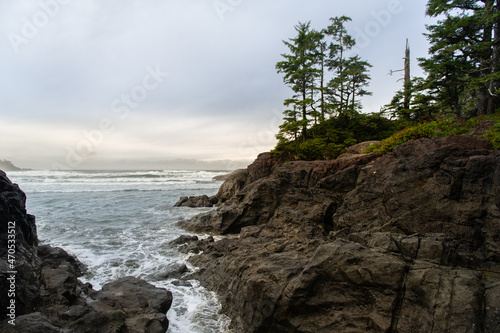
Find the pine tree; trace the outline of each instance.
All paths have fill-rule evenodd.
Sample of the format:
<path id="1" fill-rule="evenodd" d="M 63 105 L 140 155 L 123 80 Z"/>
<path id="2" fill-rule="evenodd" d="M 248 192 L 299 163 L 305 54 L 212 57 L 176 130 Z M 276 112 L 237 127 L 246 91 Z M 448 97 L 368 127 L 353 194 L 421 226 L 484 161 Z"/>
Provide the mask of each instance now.
<path id="1" fill-rule="evenodd" d="M 328 46 L 326 41 L 324 40 L 325 36 L 322 32 L 315 32 L 315 37 L 314 37 L 316 44 L 315 60 L 317 71 L 317 82 L 315 85 L 315 89 L 320 95 L 318 100 L 320 112 L 319 111 L 320 123 L 326 119 L 326 114 L 330 113 L 327 106 L 325 94 L 327 89 L 325 82 L 326 78 L 326 66 L 327 54 Z"/>
<path id="2" fill-rule="evenodd" d="M 285 103 L 288 107 L 292 105 L 294 109 L 300 110 L 301 116 L 300 122 L 302 139 L 307 140 L 307 129 L 310 121 L 308 117 L 311 110 L 311 106 L 315 100 L 309 96 L 314 89 L 314 82 L 317 75 L 318 71 L 314 66 L 315 62 L 316 40 L 317 32 L 310 29 L 310 22 L 304 23 L 300 23 L 294 27 L 297 32 L 297 37 L 282 42 L 290 49 L 290 54 L 282 54 L 285 60 L 277 63 L 276 68 L 278 72 L 284 74 L 284 82 L 294 91 L 295 95 Z"/>
<path id="3" fill-rule="evenodd" d="M 363 61 L 358 55 L 348 58 L 345 64 L 345 74 L 346 80 L 345 85 L 346 103 L 346 109 L 351 113 L 357 112 L 361 108 L 360 101 L 355 98 L 370 95 L 373 94 L 365 89 L 368 86 L 370 78 L 368 71 L 372 66 L 367 61 Z"/>
<path id="4" fill-rule="evenodd" d="M 331 23 L 323 32 L 332 40 L 329 45 L 329 56 L 326 62 L 328 69 L 333 72 L 335 76 L 328 84 L 329 98 L 334 108 L 339 114 L 347 109 L 348 101 L 346 97 L 346 81 L 347 81 L 345 69 L 346 69 L 346 52 L 351 49 L 355 45 L 355 41 L 347 32 L 345 25 L 346 23 L 351 21 L 351 18 L 346 16 L 342 16 L 340 17 L 334 17 L 330 19 Z"/>
<path id="5" fill-rule="evenodd" d="M 477 101 L 474 113 L 478 115 L 485 114 L 492 114 L 499 105 L 500 88 L 500 75 L 498 69 L 500 57 L 500 5 L 499 0 L 429 0 L 427 7 L 427 15 L 434 17 L 445 15 L 445 17 L 436 24 L 428 27 L 429 32 L 428 36 L 431 46 L 429 51 L 432 56 L 428 59 L 420 59 L 421 64 L 429 75 L 428 85 L 440 89 L 440 94 L 437 96 L 445 107 L 452 110 L 458 115 L 463 113 L 462 106 L 470 97 L 470 90 L 474 88 Z"/>
<path id="6" fill-rule="evenodd" d="M 300 117 L 300 112 L 297 108 L 296 100 L 297 99 L 294 98 L 285 100 L 284 105 L 291 108 L 284 110 L 284 123 L 280 127 L 280 131 L 278 135 L 277 134 L 277 139 L 281 141 L 288 141 L 290 140 L 297 141 L 298 134 L 302 126 L 302 122 L 299 117 Z"/>

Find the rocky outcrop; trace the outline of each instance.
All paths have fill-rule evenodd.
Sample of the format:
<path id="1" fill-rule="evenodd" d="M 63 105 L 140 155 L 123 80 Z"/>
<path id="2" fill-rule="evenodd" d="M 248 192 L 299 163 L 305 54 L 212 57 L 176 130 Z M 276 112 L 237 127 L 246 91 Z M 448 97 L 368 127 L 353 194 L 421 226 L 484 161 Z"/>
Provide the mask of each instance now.
<path id="1" fill-rule="evenodd" d="M 165 332 L 168 327 L 166 313 L 172 301 L 172 294 L 164 289 L 157 288 L 139 279 L 128 277 L 107 284 L 99 291 L 93 290 L 91 284 L 84 284 L 77 279 L 85 273 L 85 266 L 62 249 L 44 245 L 38 245 L 35 221 L 35 217 L 26 213 L 25 204 L 26 197 L 17 185 L 11 183 L 4 172 L 0 171 L 0 290 L 4 293 L 0 298 L 0 332 L 42 333 L 47 332 L 61 333 L 128 332 Z"/>
<path id="2" fill-rule="evenodd" d="M 258 179 L 269 175 L 274 165 L 279 164 L 279 158 L 276 157 L 269 153 L 263 153 L 246 169 L 239 169 L 225 175 L 214 177 L 214 180 L 224 180 L 224 182 L 215 196 L 208 197 L 207 195 L 187 197 L 181 197 L 179 201 L 173 206 L 178 207 L 212 207 L 223 203 L 232 197 L 248 183 L 250 183 Z"/>
<path id="3" fill-rule="evenodd" d="M 223 302 L 223 309 L 232 319 L 237 332 L 500 332 L 500 200 L 500 152 L 493 150 L 488 142 L 472 136 L 454 136 L 438 140 L 422 139 L 405 143 L 386 155 L 368 154 L 349 154 L 333 161 L 274 163 L 269 155 L 261 155 L 253 165 L 223 185 L 226 200 L 220 200 L 218 209 L 183 223 L 188 230 L 237 235 L 203 245 L 203 252 L 190 258 L 191 263 L 201 268 L 196 275 L 205 286 L 218 292 Z M 194 249 L 193 240 L 189 240 L 190 247 Z"/>
<path id="4" fill-rule="evenodd" d="M 200 196 L 181 197 L 179 200 L 174 206 L 177 207 L 189 207 L 193 208 L 202 207 L 213 207 L 218 201 L 218 199 L 214 196 L 208 197 L 207 195 L 204 195 Z"/>
<path id="5" fill-rule="evenodd" d="M 230 173 L 226 174 L 220 175 L 213 177 L 213 180 L 218 181 L 222 181 L 224 182 L 235 175 L 237 173 L 239 173 L 245 170 L 243 169 L 238 169 Z"/>

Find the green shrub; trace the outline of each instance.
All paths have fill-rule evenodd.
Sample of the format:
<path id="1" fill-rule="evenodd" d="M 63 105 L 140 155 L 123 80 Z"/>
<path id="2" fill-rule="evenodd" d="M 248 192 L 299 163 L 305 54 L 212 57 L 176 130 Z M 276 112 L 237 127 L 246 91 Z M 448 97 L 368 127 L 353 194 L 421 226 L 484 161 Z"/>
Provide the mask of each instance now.
<path id="1" fill-rule="evenodd" d="M 278 144 L 272 153 L 280 156 L 282 161 L 299 160 L 327 160 L 334 159 L 346 151 L 347 147 L 351 146 L 360 142 L 374 140 L 381 140 L 391 135 L 401 127 L 401 122 L 397 122 L 391 121 L 377 114 L 360 114 L 356 113 L 332 118 L 315 125 L 308 131 L 310 138 L 304 141 L 300 135 L 296 141 L 291 141 L 285 140 L 281 136 Z"/>
<path id="2" fill-rule="evenodd" d="M 376 152 L 385 153 L 392 150 L 401 144 L 414 139 L 427 138 L 440 138 L 452 135 L 463 135 L 468 133 L 481 122 L 487 120 L 493 120 L 500 121 L 500 115 L 493 115 L 485 118 L 484 116 L 472 118 L 466 121 L 458 119 L 444 119 L 431 122 L 421 123 L 404 129 L 396 133 L 384 140 L 378 145 L 373 145 L 367 148 L 364 153 Z M 500 145 L 500 125 L 496 124 L 490 129 L 484 137 L 493 143 L 493 145 Z M 499 150 L 498 146 L 494 147 Z"/>
<path id="3" fill-rule="evenodd" d="M 299 160 L 324 160 L 334 159 L 346 151 L 349 146 L 365 141 L 382 140 L 380 144 L 370 146 L 363 153 L 375 152 L 386 153 L 401 144 L 414 139 L 427 138 L 440 138 L 452 135 L 474 134 L 472 130 L 481 122 L 487 120 L 499 121 L 483 137 L 491 142 L 496 149 L 500 149 L 500 114 L 476 117 L 467 120 L 461 119 L 444 119 L 416 124 L 406 122 L 401 120 L 391 121 L 379 115 L 353 114 L 354 115 L 333 118 L 316 125 L 309 129 L 309 134 L 312 138 L 305 140 L 299 136 L 296 141 L 289 141 L 281 139 L 272 153 L 280 155 L 282 161 Z"/>
<path id="4" fill-rule="evenodd" d="M 484 138 L 490 141 L 495 149 L 500 149 L 500 121 L 493 126 L 489 129 L 483 137 Z"/>

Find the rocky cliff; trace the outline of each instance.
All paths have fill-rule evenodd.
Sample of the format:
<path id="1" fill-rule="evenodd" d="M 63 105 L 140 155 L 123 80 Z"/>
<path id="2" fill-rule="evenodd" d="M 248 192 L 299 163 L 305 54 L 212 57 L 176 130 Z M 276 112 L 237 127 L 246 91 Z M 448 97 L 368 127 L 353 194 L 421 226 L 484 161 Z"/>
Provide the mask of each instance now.
<path id="1" fill-rule="evenodd" d="M 216 242 L 204 240 L 199 244 L 203 252 L 190 258 L 191 263 L 201 268 L 196 275 L 204 285 L 219 293 L 223 302 L 223 309 L 232 319 L 237 332 L 485 332 L 500 332 L 500 152 L 493 150 L 488 142 L 471 136 L 453 136 L 437 140 L 423 139 L 406 143 L 384 156 L 373 154 L 349 154 L 332 161 L 278 163 L 270 154 L 261 154 L 256 161 L 245 170 L 233 174 L 222 186 L 217 196 L 219 208 L 183 224 L 186 229 L 201 232 L 237 235 Z M 183 249 L 197 249 L 196 239 L 187 238 Z"/>
<path id="2" fill-rule="evenodd" d="M 60 248 L 54 248 L 47 245 L 38 246 L 35 216 L 27 214 L 25 207 L 26 196 L 16 184 L 12 184 L 4 172 L 0 170 L 0 293 L 0 332 L 46 333 L 58 333 L 83 332 L 94 333 L 133 332 L 164 333 L 168 327 L 166 313 L 172 303 L 172 294 L 166 290 L 157 288 L 141 280 L 129 277 L 107 284 L 100 291 L 96 291 L 88 284 L 84 285 L 77 278 L 83 274 L 85 268 L 83 264 Z"/>

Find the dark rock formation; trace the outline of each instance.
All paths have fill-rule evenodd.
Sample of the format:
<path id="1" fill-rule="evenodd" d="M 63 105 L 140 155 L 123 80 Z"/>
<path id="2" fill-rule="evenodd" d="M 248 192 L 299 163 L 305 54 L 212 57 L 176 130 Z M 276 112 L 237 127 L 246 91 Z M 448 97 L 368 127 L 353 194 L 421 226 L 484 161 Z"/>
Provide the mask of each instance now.
<path id="1" fill-rule="evenodd" d="M 218 192 L 215 196 L 209 197 L 205 195 L 189 197 L 181 197 L 179 201 L 174 205 L 177 207 L 212 207 L 215 205 L 219 205 L 232 197 L 248 183 L 250 183 L 258 179 L 269 175 L 274 165 L 278 164 L 280 160 L 269 153 L 263 153 L 246 169 L 238 169 L 229 174 L 221 176 L 225 181 L 221 186 Z"/>
<path id="2" fill-rule="evenodd" d="M 240 172 L 244 170 L 245 169 L 238 169 L 230 173 L 222 175 L 220 175 L 213 177 L 213 180 L 218 181 L 225 181 L 234 176 L 235 174 Z"/>
<path id="3" fill-rule="evenodd" d="M 172 301 L 172 294 L 164 289 L 157 288 L 139 279 L 127 277 L 105 285 L 100 292 L 93 290 L 90 284 L 83 284 L 78 279 L 85 271 L 84 265 L 62 249 L 44 245 L 38 246 L 34 216 L 27 214 L 25 207 L 25 194 L 0 171 L 0 292 L 5 293 L 0 296 L 0 332 L 44 333 L 48 332 L 61 333 L 80 332 L 85 333 L 106 332 L 165 332 L 168 327 L 166 313 Z M 11 257 L 8 256 L 10 248 L 15 235 L 15 252 L 11 251 Z M 7 293 L 12 290 L 15 296 Z"/>
<path id="4" fill-rule="evenodd" d="M 197 236 L 189 235 L 182 235 L 170 243 L 174 245 L 178 245 L 178 250 L 182 253 L 193 253 L 197 254 L 201 252 L 206 250 L 209 245 L 215 241 L 212 235 L 208 237 L 200 240 Z"/>
<path id="5" fill-rule="evenodd" d="M 405 143 L 384 156 L 349 154 L 333 161 L 275 163 L 268 154 L 261 155 L 253 165 L 227 180 L 219 192 L 219 207 L 212 212 L 198 216 L 183 224 L 188 230 L 239 235 L 207 244 L 202 254 L 190 257 L 190 261 L 201 269 L 196 275 L 205 286 L 218 292 L 223 302 L 223 309 L 233 320 L 233 326 L 240 332 L 500 332 L 500 152 L 493 150 L 488 142 L 472 136 L 453 136 L 438 140 L 422 139 Z"/>
<path id="6" fill-rule="evenodd" d="M 201 196 L 181 197 L 179 201 L 175 204 L 175 207 L 189 207 L 193 208 L 200 207 L 213 207 L 218 201 L 218 200 L 215 196 L 209 197 L 207 195 L 203 195 Z"/>

